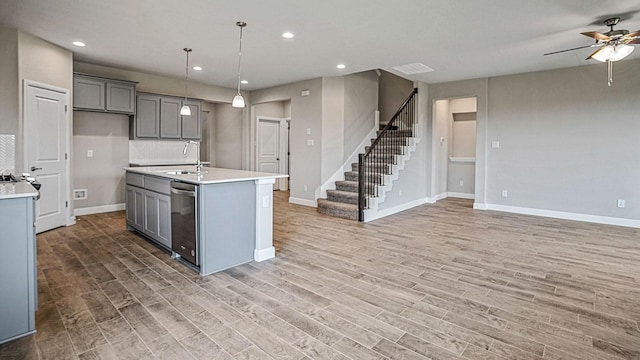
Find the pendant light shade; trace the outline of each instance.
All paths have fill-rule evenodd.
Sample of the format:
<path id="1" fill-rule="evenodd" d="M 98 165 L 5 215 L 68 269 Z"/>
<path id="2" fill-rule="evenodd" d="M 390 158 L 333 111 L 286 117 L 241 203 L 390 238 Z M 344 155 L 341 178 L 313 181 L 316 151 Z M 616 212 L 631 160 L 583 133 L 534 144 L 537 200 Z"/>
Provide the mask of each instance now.
<path id="1" fill-rule="evenodd" d="M 239 21 L 235 24 L 240 28 L 239 51 L 238 61 L 237 84 L 237 93 L 232 102 L 232 107 L 237 108 L 243 108 L 246 106 L 245 101 L 240 91 L 241 81 L 241 64 L 242 44 L 242 40 L 243 28 L 247 26 L 246 22 Z"/>
<path id="2" fill-rule="evenodd" d="M 190 48 L 186 48 L 182 49 L 186 52 L 186 56 L 185 89 L 185 97 L 183 105 L 180 110 L 180 115 L 185 116 L 191 116 L 191 110 L 189 106 L 187 104 L 188 82 L 189 64 L 189 53 L 193 50 Z"/>

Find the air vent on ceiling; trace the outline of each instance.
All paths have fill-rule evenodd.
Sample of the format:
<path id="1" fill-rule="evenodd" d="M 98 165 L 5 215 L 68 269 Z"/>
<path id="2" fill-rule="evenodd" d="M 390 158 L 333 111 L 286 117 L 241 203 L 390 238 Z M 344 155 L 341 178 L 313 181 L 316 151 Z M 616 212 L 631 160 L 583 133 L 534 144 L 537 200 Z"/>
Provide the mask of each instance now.
<path id="1" fill-rule="evenodd" d="M 421 63 L 411 63 L 413 64 L 409 64 L 398 66 L 393 67 L 391 68 L 395 70 L 404 73 L 402 74 L 410 75 L 431 72 L 435 70 Z"/>

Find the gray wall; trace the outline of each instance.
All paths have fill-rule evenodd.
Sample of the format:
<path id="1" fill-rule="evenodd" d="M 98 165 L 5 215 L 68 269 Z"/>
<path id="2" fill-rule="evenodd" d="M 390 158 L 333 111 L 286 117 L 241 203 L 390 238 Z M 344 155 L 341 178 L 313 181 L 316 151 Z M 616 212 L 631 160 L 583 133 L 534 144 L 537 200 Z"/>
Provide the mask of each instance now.
<path id="1" fill-rule="evenodd" d="M 350 75 L 344 77 L 344 146 L 342 162 L 346 161 L 351 154 L 355 151 L 357 146 L 361 143 L 363 138 L 371 131 L 375 124 L 375 111 L 378 110 L 379 92 L 379 79 L 374 70 Z M 362 152 L 365 149 L 358 149 Z"/>
<path id="2" fill-rule="evenodd" d="M 395 113 L 414 88 L 413 82 L 383 70 L 380 70 L 379 85 L 379 104 L 378 108 L 380 112 L 380 123 L 387 123 Z"/>
<path id="3" fill-rule="evenodd" d="M 318 78 L 256 91 L 251 94 L 251 104 L 257 104 L 278 101 L 285 101 L 290 100 L 291 117 L 290 130 L 290 147 L 291 151 L 290 160 L 290 173 L 291 179 L 290 183 L 291 197 L 305 200 L 314 201 L 314 190 L 320 186 L 321 153 L 322 109 L 322 78 Z M 255 137 L 255 124 L 251 124 L 250 137 L 253 143 Z M 309 90 L 310 96 L 301 96 L 301 90 Z M 307 140 L 314 140 L 314 146 L 307 146 Z M 252 153 L 251 163 L 255 163 L 255 157 Z M 307 135 L 306 130 L 311 128 L 311 134 Z M 307 191 L 304 190 L 304 185 L 307 185 Z"/>
<path id="4" fill-rule="evenodd" d="M 74 111 L 73 140 L 74 147 L 72 157 L 74 170 L 73 177 L 74 189 L 87 189 L 88 198 L 84 200 L 73 200 L 75 209 L 88 207 L 121 204 L 125 201 L 123 168 L 128 166 L 129 157 L 128 153 L 129 147 L 129 117 L 125 115 L 96 113 Z M 87 150 L 93 150 L 93 157 L 87 157 Z"/>
<path id="5" fill-rule="evenodd" d="M 500 140 L 500 149 L 487 149 L 487 203 L 494 204 L 632 219 L 640 219 L 640 149 L 638 145 L 640 104 L 640 60 L 617 62 L 614 67 L 614 84 L 608 88 L 606 81 L 606 66 L 601 64 L 565 69 L 491 78 L 489 82 L 489 117 L 488 140 Z M 616 208 L 617 199 L 626 199 L 626 208 Z M 508 191 L 507 199 L 500 196 L 503 189 Z"/>
<path id="6" fill-rule="evenodd" d="M 328 77 L 323 79 L 322 122 L 322 152 L 321 175 L 320 184 L 324 184 L 336 171 L 342 167 L 343 161 L 345 133 L 345 77 Z"/>
<path id="7" fill-rule="evenodd" d="M 9 134 L 18 135 L 19 121 L 19 99 L 18 94 L 19 90 L 18 67 L 18 37 L 17 30 L 0 27 L 0 64 L 0 134 Z"/>
<path id="8" fill-rule="evenodd" d="M 450 133 L 451 119 L 450 102 L 447 100 L 439 100 L 435 102 L 434 117 L 434 136 L 433 145 L 434 171 L 433 175 L 434 181 L 434 191 L 433 196 L 445 196 L 447 191 L 448 181 L 448 173 Z"/>
<path id="9" fill-rule="evenodd" d="M 242 119 L 243 113 L 242 109 L 233 108 L 228 104 L 216 104 L 215 109 L 215 138 L 213 139 L 215 150 L 215 159 L 216 167 L 234 169 L 243 169 L 243 130 Z"/>

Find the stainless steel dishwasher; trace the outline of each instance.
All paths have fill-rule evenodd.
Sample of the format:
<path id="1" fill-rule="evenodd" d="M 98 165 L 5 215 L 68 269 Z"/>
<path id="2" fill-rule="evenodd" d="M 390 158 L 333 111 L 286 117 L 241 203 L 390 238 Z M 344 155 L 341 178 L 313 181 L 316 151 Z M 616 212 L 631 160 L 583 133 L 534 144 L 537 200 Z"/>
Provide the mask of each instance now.
<path id="1" fill-rule="evenodd" d="M 199 266 L 198 248 L 199 247 L 198 236 L 198 186 L 193 184 L 171 181 L 171 222 L 172 250 L 176 258 L 181 258 L 196 266 Z"/>

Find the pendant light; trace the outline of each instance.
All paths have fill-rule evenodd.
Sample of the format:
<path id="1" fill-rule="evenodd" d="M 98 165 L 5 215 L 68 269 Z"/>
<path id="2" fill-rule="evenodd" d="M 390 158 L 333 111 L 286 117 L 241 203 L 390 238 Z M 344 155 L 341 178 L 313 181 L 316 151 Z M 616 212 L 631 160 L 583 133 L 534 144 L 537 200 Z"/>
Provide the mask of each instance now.
<path id="1" fill-rule="evenodd" d="M 237 108 L 245 108 L 245 101 L 243 97 L 240 92 L 241 78 L 241 65 L 242 43 L 242 38 L 243 28 L 247 26 L 246 22 L 239 21 L 235 23 L 240 29 L 239 52 L 238 61 L 237 84 L 237 93 L 232 102 L 232 107 Z"/>
<path id="2" fill-rule="evenodd" d="M 185 99 L 183 105 L 180 110 L 180 115 L 186 116 L 190 116 L 191 112 L 190 108 L 187 104 L 188 83 L 189 63 L 189 53 L 193 50 L 190 48 L 186 48 L 182 49 L 186 52 L 186 65 L 185 86 Z"/>

